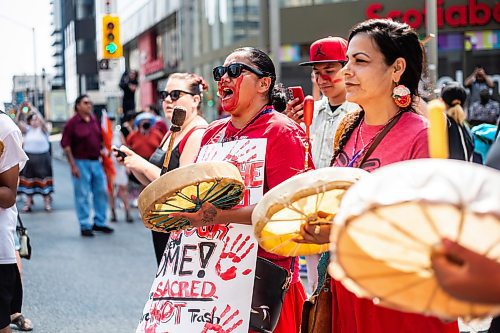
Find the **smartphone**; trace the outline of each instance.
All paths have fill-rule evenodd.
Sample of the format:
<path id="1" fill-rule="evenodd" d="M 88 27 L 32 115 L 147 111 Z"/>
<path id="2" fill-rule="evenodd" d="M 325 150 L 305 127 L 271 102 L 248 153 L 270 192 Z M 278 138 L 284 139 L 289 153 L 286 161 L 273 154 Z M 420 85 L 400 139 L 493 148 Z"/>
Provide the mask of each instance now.
<path id="1" fill-rule="evenodd" d="M 298 98 L 300 100 L 296 103 L 299 104 L 303 102 L 305 97 L 304 96 L 303 90 L 301 86 L 291 86 L 293 87 L 288 87 L 288 98 L 290 101 L 296 99 L 294 98 Z"/>
<path id="2" fill-rule="evenodd" d="M 121 158 L 123 160 L 127 155 L 123 152 L 121 151 L 117 148 L 112 148 L 112 150 L 116 153 L 116 157 L 119 158 Z"/>

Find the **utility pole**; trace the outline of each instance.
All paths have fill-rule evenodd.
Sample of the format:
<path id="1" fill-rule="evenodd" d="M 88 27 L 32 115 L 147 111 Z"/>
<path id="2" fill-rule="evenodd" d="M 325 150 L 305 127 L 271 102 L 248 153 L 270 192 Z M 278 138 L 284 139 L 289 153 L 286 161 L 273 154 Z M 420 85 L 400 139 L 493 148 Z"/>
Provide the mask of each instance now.
<path id="1" fill-rule="evenodd" d="M 281 80 L 281 75 L 280 52 L 281 41 L 280 22 L 280 6 L 279 1 L 271 0 L 269 2 L 269 21 L 270 43 L 270 49 L 273 61 L 275 66 L 276 74 L 277 79 Z"/>
<path id="2" fill-rule="evenodd" d="M 430 38 L 427 44 L 427 61 L 428 65 L 430 98 L 432 99 L 436 98 L 436 90 L 438 62 L 437 47 L 438 38 L 437 23 L 437 17 L 436 13 L 437 5 L 436 0 L 426 0 L 426 24 L 427 36 L 434 36 Z"/>

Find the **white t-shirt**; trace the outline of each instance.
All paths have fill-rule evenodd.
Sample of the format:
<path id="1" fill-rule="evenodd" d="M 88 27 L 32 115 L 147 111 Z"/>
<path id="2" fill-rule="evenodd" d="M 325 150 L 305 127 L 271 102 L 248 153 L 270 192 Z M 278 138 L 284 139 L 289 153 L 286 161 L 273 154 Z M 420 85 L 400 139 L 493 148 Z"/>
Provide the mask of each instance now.
<path id="1" fill-rule="evenodd" d="M 6 115 L 0 112 L 0 140 L 3 144 L 3 151 L 0 156 L 0 174 L 5 172 L 18 164 L 21 171 L 28 159 L 22 148 L 22 135 L 20 130 L 11 119 Z M 0 208 L 0 264 L 9 264 L 16 263 L 14 239 L 14 235 L 17 219 L 17 209 L 15 204 L 11 207 L 6 209 Z"/>
<path id="2" fill-rule="evenodd" d="M 42 129 L 41 127 L 36 128 L 30 127 L 32 126 L 27 126 L 27 131 L 24 137 L 24 144 L 23 148 L 26 153 L 38 154 L 45 153 L 49 151 L 50 147 L 47 135 Z"/>

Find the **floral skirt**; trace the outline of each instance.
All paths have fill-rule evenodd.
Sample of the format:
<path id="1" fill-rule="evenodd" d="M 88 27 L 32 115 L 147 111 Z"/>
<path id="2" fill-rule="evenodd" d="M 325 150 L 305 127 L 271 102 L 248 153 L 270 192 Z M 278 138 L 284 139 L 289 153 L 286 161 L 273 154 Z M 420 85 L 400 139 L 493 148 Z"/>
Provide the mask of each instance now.
<path id="1" fill-rule="evenodd" d="M 20 179 L 18 189 L 18 193 L 30 195 L 39 194 L 44 195 L 48 195 L 54 191 L 53 186 L 53 179 L 51 159 L 49 152 L 36 154 L 31 153 L 27 153 L 29 159 L 20 174 Z"/>

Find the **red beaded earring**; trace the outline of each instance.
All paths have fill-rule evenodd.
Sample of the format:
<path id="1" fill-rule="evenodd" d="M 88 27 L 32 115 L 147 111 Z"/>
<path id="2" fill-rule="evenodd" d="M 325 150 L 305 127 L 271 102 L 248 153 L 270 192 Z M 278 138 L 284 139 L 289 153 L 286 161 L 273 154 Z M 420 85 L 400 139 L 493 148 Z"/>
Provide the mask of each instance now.
<path id="1" fill-rule="evenodd" d="M 396 105 L 401 108 L 405 108 L 409 106 L 411 103 L 411 93 L 409 89 L 405 86 L 396 84 L 396 86 L 393 90 L 393 93 L 392 98 L 393 98 Z"/>

